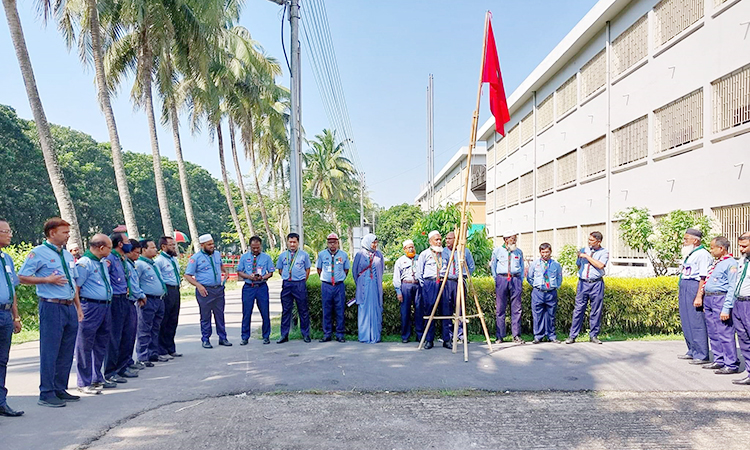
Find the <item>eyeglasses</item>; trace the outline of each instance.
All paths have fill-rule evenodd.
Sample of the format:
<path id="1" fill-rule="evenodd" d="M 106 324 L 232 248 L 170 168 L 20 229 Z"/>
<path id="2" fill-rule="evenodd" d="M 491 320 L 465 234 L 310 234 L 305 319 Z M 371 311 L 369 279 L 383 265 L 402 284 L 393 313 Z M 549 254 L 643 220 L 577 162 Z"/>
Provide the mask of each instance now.
<path id="1" fill-rule="evenodd" d="M 13 231 L 9 229 L 7 230 L 0 230 L 0 234 L 4 234 L 12 236 L 13 235 Z"/>

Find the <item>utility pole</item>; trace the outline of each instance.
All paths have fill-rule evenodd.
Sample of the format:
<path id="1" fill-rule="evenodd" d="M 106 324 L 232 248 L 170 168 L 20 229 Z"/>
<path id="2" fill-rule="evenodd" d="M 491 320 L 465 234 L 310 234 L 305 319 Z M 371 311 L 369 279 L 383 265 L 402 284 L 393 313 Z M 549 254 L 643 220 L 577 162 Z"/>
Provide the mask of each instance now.
<path id="1" fill-rule="evenodd" d="M 428 210 L 431 211 L 435 208 L 434 199 L 434 126 L 434 106 L 433 104 L 434 98 L 433 75 L 430 73 L 427 90 L 427 156 L 428 186 L 427 190 L 428 200 Z"/>
<path id="2" fill-rule="evenodd" d="M 300 15 L 299 0 L 290 0 L 290 16 L 289 14 L 291 41 L 291 122 L 290 171 L 290 225 L 291 231 L 300 234 L 300 248 L 303 248 L 304 240 L 303 227 L 301 151 L 301 66 L 299 34 L 299 23 Z"/>
<path id="3" fill-rule="evenodd" d="M 364 237 L 364 198 L 365 180 L 365 176 L 364 172 L 360 172 L 360 189 L 361 187 L 360 194 L 360 238 Z"/>

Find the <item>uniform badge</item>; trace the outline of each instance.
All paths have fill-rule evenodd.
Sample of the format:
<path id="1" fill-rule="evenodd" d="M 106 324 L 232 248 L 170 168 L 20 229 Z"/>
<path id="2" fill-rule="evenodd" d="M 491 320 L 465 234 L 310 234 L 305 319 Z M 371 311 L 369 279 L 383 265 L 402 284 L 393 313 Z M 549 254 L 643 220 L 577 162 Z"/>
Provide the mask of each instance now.
<path id="1" fill-rule="evenodd" d="M 190 264 L 195 263 L 195 259 L 194 258 L 190 258 L 189 261 Z"/>
<path id="2" fill-rule="evenodd" d="M 31 259 L 35 257 L 35 253 L 34 252 L 30 252 L 28 256 L 28 259 Z"/>
<path id="3" fill-rule="evenodd" d="M 738 271 L 738 268 L 736 266 L 732 266 L 729 271 L 731 272 L 729 273 L 734 273 Z"/>

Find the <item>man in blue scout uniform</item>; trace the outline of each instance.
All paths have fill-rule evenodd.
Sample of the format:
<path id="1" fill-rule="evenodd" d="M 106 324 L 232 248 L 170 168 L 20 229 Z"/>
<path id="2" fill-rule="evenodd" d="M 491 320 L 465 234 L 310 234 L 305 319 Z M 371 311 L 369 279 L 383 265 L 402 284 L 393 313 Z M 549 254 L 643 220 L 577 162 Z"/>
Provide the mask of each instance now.
<path id="1" fill-rule="evenodd" d="M 291 232 L 287 237 L 288 250 L 282 253 L 278 258 L 276 267 L 280 274 L 283 281 L 281 295 L 282 313 L 280 329 L 281 335 L 276 344 L 288 342 L 288 336 L 291 325 L 292 312 L 294 304 L 296 304 L 300 322 L 300 330 L 306 343 L 311 342 L 308 303 L 306 281 L 309 276 L 311 264 L 309 256 L 305 251 L 299 248 L 299 235 Z"/>
<path id="2" fill-rule="evenodd" d="M 407 239 L 403 244 L 403 249 L 405 254 L 398 258 L 394 265 L 393 283 L 400 305 L 401 331 L 402 343 L 408 343 L 411 335 L 412 322 L 420 323 L 422 319 L 423 314 L 419 297 L 419 283 L 416 277 L 416 252 L 414 243 L 411 239 Z M 414 308 L 414 314 L 412 317 L 412 308 Z"/>
<path id="3" fill-rule="evenodd" d="M 452 231 L 446 234 L 445 240 L 446 246 L 442 252 L 442 259 L 441 276 L 447 278 L 441 303 L 441 315 L 446 316 L 451 316 L 455 314 L 458 285 L 458 278 L 459 268 L 458 263 L 459 255 L 455 253 L 452 265 L 448 267 L 451 252 L 455 244 L 455 233 Z M 452 320 L 441 320 L 442 330 L 443 347 L 452 349 L 453 329 Z M 473 274 L 475 267 L 475 263 L 472 255 L 468 248 L 465 248 L 465 265 L 462 276 L 464 281 L 464 292 L 467 292 L 465 279 L 469 275 Z M 459 323 L 459 339 L 462 339 L 463 325 Z M 468 275 L 466 272 L 468 268 Z"/>
<path id="4" fill-rule="evenodd" d="M 130 322 L 134 318 L 129 314 L 133 303 L 127 298 L 130 285 L 126 254 L 132 251 L 133 246 L 123 233 L 114 233 L 109 236 L 112 243 L 112 253 L 106 258 L 109 264 L 109 274 L 112 288 L 111 319 L 110 335 L 105 360 L 105 379 L 112 382 L 125 383 L 127 378 L 133 378 L 138 376 L 137 372 L 128 370 L 127 365 L 122 367 L 117 364 L 121 362 L 120 353 L 128 351 L 122 342 L 127 342 L 132 338 L 129 334 L 133 328 Z M 129 352 L 133 353 L 131 346 Z"/>
<path id="5" fill-rule="evenodd" d="M 420 253 L 416 265 L 416 277 L 420 285 L 421 314 L 415 318 L 417 338 L 421 341 L 423 334 L 426 333 L 424 348 L 430 350 L 434 345 L 435 321 L 434 319 L 429 329 L 425 331 L 427 319 L 423 316 L 428 316 L 432 313 L 442 281 L 440 276 L 442 263 L 442 237 L 439 231 L 433 230 L 428 235 L 429 247 Z"/>
<path id="6" fill-rule="evenodd" d="M 726 299 L 729 289 L 735 285 L 738 274 L 738 262 L 729 254 L 730 242 L 725 236 L 718 236 L 710 242 L 710 254 L 716 259 L 707 272 L 707 276 L 703 289 L 699 292 L 702 302 L 707 329 L 714 358 L 713 363 L 705 364 L 703 368 L 713 370 L 717 374 L 730 374 L 739 373 L 739 363 L 736 350 L 734 325 L 731 319 L 731 305 L 726 305 Z"/>
<path id="7" fill-rule="evenodd" d="M 316 262 L 317 272 L 321 281 L 321 294 L 323 317 L 323 329 L 324 335 L 320 342 L 327 342 L 332 341 L 334 313 L 336 318 L 336 341 L 345 343 L 345 330 L 344 315 L 346 299 L 346 294 L 344 281 L 350 269 L 350 264 L 348 256 L 345 252 L 339 249 L 339 239 L 337 233 L 332 233 L 327 236 L 327 249 L 320 252 Z"/>
<path id="8" fill-rule="evenodd" d="M 176 352 L 175 337 L 178 325 L 178 321 L 180 309 L 180 285 L 181 279 L 179 269 L 179 263 L 177 259 L 177 248 L 175 240 L 172 237 L 164 236 L 159 239 L 160 254 L 154 259 L 155 264 L 159 269 L 161 275 L 166 286 L 167 290 L 163 300 L 164 304 L 164 317 L 161 324 L 158 341 L 159 347 L 159 355 L 172 359 L 175 357 L 180 357 L 183 355 Z"/>
<path id="9" fill-rule="evenodd" d="M 587 306 L 591 304 L 589 316 L 590 329 L 589 333 L 590 341 L 595 344 L 603 344 L 598 337 L 600 330 L 602 308 L 605 288 L 603 278 L 609 257 L 609 251 L 601 246 L 603 236 L 599 231 L 593 231 L 588 237 L 588 246 L 580 250 L 576 263 L 579 279 L 576 292 L 575 304 L 570 333 L 565 343 L 570 344 L 574 343 L 583 326 L 583 321 Z"/>
<path id="10" fill-rule="evenodd" d="M 149 239 L 140 240 L 141 255 L 135 263 L 139 278 L 139 286 L 146 296 L 146 304 L 138 309 L 138 319 L 136 352 L 138 360 L 148 367 L 152 367 L 154 362 L 158 361 L 163 362 L 170 360 L 158 354 L 158 339 L 160 326 L 163 319 L 164 309 L 163 297 L 167 291 L 160 272 L 153 260 L 157 254 L 157 250 L 154 241 Z"/>
<path id="11" fill-rule="evenodd" d="M 216 251 L 213 239 L 209 233 L 199 236 L 199 242 L 202 248 L 190 258 L 185 271 L 185 279 L 196 288 L 196 298 L 199 306 L 202 341 L 203 348 L 213 348 L 210 342 L 210 337 L 212 333 L 211 319 L 212 313 L 216 326 L 216 331 L 219 338 L 219 345 L 226 346 L 232 345 L 227 339 L 224 314 L 225 302 L 225 295 L 222 277 L 225 273 L 220 252 Z"/>
<path id="12" fill-rule="evenodd" d="M 563 273 L 561 265 L 551 257 L 552 253 L 551 245 L 547 243 L 542 243 L 539 248 L 541 257 L 531 263 L 527 276 L 527 281 L 532 287 L 531 304 L 532 310 L 534 339 L 532 344 L 540 344 L 546 336 L 549 341 L 557 344 L 562 343 L 557 339 L 555 327 L 555 316 L 558 303 L 557 290 L 563 281 Z"/>
<path id="13" fill-rule="evenodd" d="M 13 234 L 8 222 L 4 219 L 0 219 L 0 261 L 4 275 L 0 277 L 0 415 L 11 417 L 23 416 L 24 411 L 14 410 L 7 404 L 7 390 L 5 386 L 7 367 L 12 338 L 12 334 L 21 332 L 22 323 L 18 311 L 15 290 L 19 283 L 12 258 L 7 254 L 3 253 L 1 249 L 9 245 Z"/>
<path id="14" fill-rule="evenodd" d="M 146 368 L 146 364 L 139 362 L 135 362 L 132 358 L 135 347 L 138 323 L 138 310 L 144 307 L 147 300 L 146 295 L 141 288 L 139 276 L 135 263 L 141 257 L 141 250 L 139 241 L 131 240 L 132 250 L 127 255 L 126 261 L 128 265 L 129 285 L 128 299 L 131 303 L 128 313 L 128 318 L 127 323 L 130 328 L 125 334 L 129 339 L 124 338 L 121 342 L 121 349 L 125 349 L 119 353 L 120 362 L 116 366 L 122 366 L 136 372 Z"/>
<path id="15" fill-rule="evenodd" d="M 701 244 L 702 231 L 691 228 L 685 231 L 682 250 L 682 263 L 680 267 L 679 289 L 678 293 L 679 311 L 683 333 L 688 349 L 687 354 L 678 356 L 678 358 L 688 360 L 692 364 L 702 365 L 709 362 L 707 329 L 699 296 L 699 292 L 705 282 L 708 270 L 713 262 L 711 255 Z"/>
<path id="16" fill-rule="evenodd" d="M 524 344 L 521 335 L 521 301 L 524 271 L 523 253 L 516 245 L 518 232 L 510 230 L 503 234 L 504 244 L 494 249 L 491 257 L 490 266 L 492 275 L 495 280 L 496 288 L 496 342 L 502 342 L 506 335 L 506 312 L 509 302 L 511 313 L 511 329 L 514 343 Z"/>
<path id="17" fill-rule="evenodd" d="M 747 269 L 750 267 L 750 230 L 741 235 L 738 240 L 738 247 L 741 258 L 738 268 L 738 275 L 728 291 L 722 311 L 722 319 L 726 318 L 725 311 L 730 310 L 740 349 L 745 361 L 750 361 L 750 270 Z M 746 376 L 745 378 L 732 380 L 732 384 L 745 385 L 750 385 L 750 376 Z M 746 369 L 750 375 L 750 365 L 746 364 Z"/>
<path id="18" fill-rule="evenodd" d="M 116 382 L 105 380 L 102 371 L 104 359 L 109 342 L 111 325 L 111 313 L 110 308 L 112 297 L 112 290 L 109 272 L 109 262 L 107 258 L 111 254 L 112 242 L 105 234 L 96 234 L 90 239 L 88 251 L 76 263 L 77 268 L 76 283 L 79 289 L 79 296 L 84 317 L 78 329 L 75 354 L 77 363 L 78 390 L 87 394 L 100 394 L 103 387 L 112 388 L 117 386 Z"/>
<path id="19" fill-rule="evenodd" d="M 239 278 L 245 282 L 242 291 L 242 316 L 241 339 L 240 345 L 247 345 L 251 332 L 251 318 L 254 306 L 257 300 L 258 309 L 262 318 L 262 335 L 264 344 L 270 344 L 270 334 L 271 330 L 269 310 L 269 290 L 267 282 L 273 275 L 275 269 L 273 261 L 269 255 L 261 251 L 262 241 L 259 236 L 251 236 L 250 241 L 250 251 L 242 255 L 236 269 Z"/>
<path id="20" fill-rule="evenodd" d="M 40 354 L 40 388 L 39 405 L 53 407 L 64 407 L 67 401 L 77 401 L 81 397 L 70 394 L 66 391 L 75 348 L 76 339 L 79 323 L 84 318 L 75 284 L 77 269 L 73 256 L 63 248 L 70 235 L 70 224 L 57 216 L 48 220 L 44 225 L 45 243 L 36 247 L 30 252 L 18 274 L 21 284 L 36 285 L 36 292 L 39 298 Z"/>

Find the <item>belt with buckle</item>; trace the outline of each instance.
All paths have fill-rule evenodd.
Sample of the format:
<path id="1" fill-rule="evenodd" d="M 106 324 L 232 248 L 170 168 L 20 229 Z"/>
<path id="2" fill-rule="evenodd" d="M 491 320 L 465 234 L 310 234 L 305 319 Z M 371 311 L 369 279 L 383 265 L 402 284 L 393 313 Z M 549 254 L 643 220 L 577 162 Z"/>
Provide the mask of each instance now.
<path id="1" fill-rule="evenodd" d="M 593 283 L 591 284 L 598 282 L 602 280 L 601 276 L 600 278 L 592 279 L 580 279 L 579 277 L 579 280 L 584 282 L 587 283 Z"/>
<path id="2" fill-rule="evenodd" d="M 706 291 L 705 290 L 704 295 L 709 296 L 727 295 L 727 292 L 718 291 L 710 292 Z"/>
<path id="3" fill-rule="evenodd" d="M 746 301 L 750 301 L 750 296 L 739 296 L 734 299 L 737 301 L 741 301 L 739 302 Z"/>
<path id="4" fill-rule="evenodd" d="M 59 304 L 63 305 L 68 306 L 73 304 L 73 300 L 54 299 L 50 298 L 42 298 L 40 297 L 39 299 L 44 302 L 49 303 Z"/>
<path id="5" fill-rule="evenodd" d="M 109 300 L 103 300 L 93 299 L 82 297 L 80 298 L 81 302 L 91 303 L 100 304 L 108 304 L 112 302 Z"/>
<path id="6" fill-rule="evenodd" d="M 0 311 L 10 311 L 12 308 L 12 303 L 9 303 L 5 304 L 0 304 Z"/>
<path id="7" fill-rule="evenodd" d="M 402 280 L 402 284 L 414 284 L 419 283 L 415 280 Z"/>

